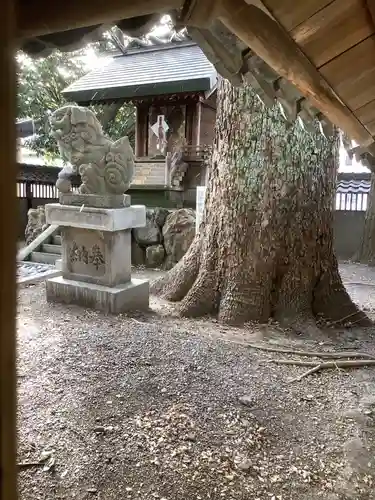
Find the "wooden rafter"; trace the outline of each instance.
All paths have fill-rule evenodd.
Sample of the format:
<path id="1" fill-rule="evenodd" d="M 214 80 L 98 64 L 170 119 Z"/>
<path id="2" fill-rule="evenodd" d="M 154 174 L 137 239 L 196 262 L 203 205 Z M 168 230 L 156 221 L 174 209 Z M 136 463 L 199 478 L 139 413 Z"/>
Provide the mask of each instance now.
<path id="1" fill-rule="evenodd" d="M 370 15 L 374 28 L 375 30 L 375 0 L 365 0 L 366 5 Z"/>
<path id="2" fill-rule="evenodd" d="M 66 0 L 61 4 L 54 0 L 16 0 L 17 20 L 17 36 L 21 39 L 38 36 L 81 27 L 110 23 L 119 20 L 160 12 L 165 12 L 182 7 L 183 0 L 70 0 Z"/>
<path id="3" fill-rule="evenodd" d="M 354 115 L 349 108 L 345 106 L 319 72 L 294 42 L 283 28 L 262 10 L 252 5 L 248 5 L 242 0 L 222 0 L 222 9 L 218 15 L 223 23 L 280 75 L 295 85 L 299 91 L 333 123 L 342 128 L 356 141 L 364 146 L 371 146 L 374 142 L 373 137 Z"/>

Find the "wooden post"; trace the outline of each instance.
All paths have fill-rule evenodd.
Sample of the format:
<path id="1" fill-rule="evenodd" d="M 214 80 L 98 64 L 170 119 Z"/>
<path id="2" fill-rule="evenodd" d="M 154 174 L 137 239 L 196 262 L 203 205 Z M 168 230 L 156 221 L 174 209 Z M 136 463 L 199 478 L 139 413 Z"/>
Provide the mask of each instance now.
<path id="1" fill-rule="evenodd" d="M 198 148 L 200 146 L 201 138 L 201 132 L 202 112 L 202 103 L 199 101 L 196 106 L 197 107 L 197 111 L 195 116 L 196 124 L 196 144 Z"/>
<path id="2" fill-rule="evenodd" d="M 16 395 L 15 354 L 16 283 L 16 245 L 19 226 L 16 186 L 17 173 L 16 169 L 15 110 L 15 99 L 16 89 L 14 59 L 15 55 L 14 38 L 15 29 L 14 20 L 14 0 L 2 0 L 1 6 L 2 22 L 0 33 L 0 107 L 1 111 L 0 130 L 1 143 L 0 152 L 0 170 L 1 174 L 0 191 L 0 236 L 1 240 L 0 251 L 0 443 L 1 447 L 0 494 L 1 500 L 16 500 Z"/>
<path id="3" fill-rule="evenodd" d="M 31 182 L 30 181 L 26 181 L 25 186 L 25 192 L 27 207 L 27 213 L 32 207 L 32 203 L 33 197 L 32 193 Z"/>
<path id="4" fill-rule="evenodd" d="M 135 157 L 143 157 L 147 156 L 148 136 L 148 115 L 149 105 L 136 104 L 136 126 L 135 149 Z"/>
<path id="5" fill-rule="evenodd" d="M 188 146 L 195 145 L 196 137 L 197 114 L 196 111 L 197 111 L 196 106 L 197 106 L 195 102 L 186 104 L 186 113 L 185 132 L 185 136 Z"/>

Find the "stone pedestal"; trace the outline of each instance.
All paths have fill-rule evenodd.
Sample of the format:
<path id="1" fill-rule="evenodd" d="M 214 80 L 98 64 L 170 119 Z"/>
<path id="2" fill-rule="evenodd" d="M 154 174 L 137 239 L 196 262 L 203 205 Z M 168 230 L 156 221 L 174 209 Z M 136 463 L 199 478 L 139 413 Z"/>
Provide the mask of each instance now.
<path id="1" fill-rule="evenodd" d="M 94 206 L 86 206 L 82 195 L 79 200 L 82 204 L 75 203 L 70 205 L 56 204 L 47 204 L 45 210 L 47 223 L 61 226 L 62 258 L 61 264 L 62 276 L 46 281 L 47 301 L 74 304 L 115 314 L 131 310 L 144 310 L 149 308 L 149 286 L 147 280 L 131 279 L 131 229 L 144 226 L 146 222 L 146 211 L 144 206 L 130 206 L 130 199 L 119 208 L 119 203 L 114 203 L 117 208 L 104 208 L 100 202 Z M 104 201 L 107 206 L 112 201 L 108 198 Z"/>

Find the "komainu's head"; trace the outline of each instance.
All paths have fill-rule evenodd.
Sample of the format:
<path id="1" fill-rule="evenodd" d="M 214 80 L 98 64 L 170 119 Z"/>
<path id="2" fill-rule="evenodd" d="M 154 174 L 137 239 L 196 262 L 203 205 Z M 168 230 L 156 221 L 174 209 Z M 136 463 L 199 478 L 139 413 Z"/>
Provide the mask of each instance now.
<path id="1" fill-rule="evenodd" d="M 57 141 L 63 160 L 67 161 L 74 165 L 79 166 L 82 162 L 84 157 L 92 151 L 92 146 L 98 146 L 99 147 L 107 142 L 104 136 L 101 124 L 93 112 L 87 108 L 74 105 L 66 105 L 53 113 L 50 119 L 51 130 L 51 134 Z"/>

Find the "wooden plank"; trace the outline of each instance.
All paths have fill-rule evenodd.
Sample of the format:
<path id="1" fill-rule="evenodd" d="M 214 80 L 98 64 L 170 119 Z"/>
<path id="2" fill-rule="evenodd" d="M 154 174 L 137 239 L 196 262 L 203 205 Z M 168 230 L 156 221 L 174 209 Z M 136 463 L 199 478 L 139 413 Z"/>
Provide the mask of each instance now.
<path id="1" fill-rule="evenodd" d="M 0 446 L 1 450 L 0 461 L 0 498 L 6 500 L 17 500 L 16 484 L 16 381 L 15 356 L 16 328 L 15 324 L 16 312 L 16 259 L 18 223 L 18 202 L 16 192 L 16 182 L 17 174 L 15 128 L 16 107 L 15 96 L 16 89 L 14 57 L 15 53 L 14 40 L 14 0 L 1 0 L 2 26 L 0 32 L 0 107 L 1 111 L 0 132 L 1 139 L 0 156 L 0 169 L 1 173 L 0 192 L 0 235 L 1 239 L 0 252 Z"/>
<path id="2" fill-rule="evenodd" d="M 365 0 L 365 3 L 369 12 L 371 18 L 374 25 L 375 27 L 375 0 Z"/>
<path id="3" fill-rule="evenodd" d="M 359 120 L 363 123 L 369 132 L 375 135 L 375 100 L 374 100 L 363 106 L 355 111 L 355 114 Z"/>
<path id="4" fill-rule="evenodd" d="M 333 0 L 263 0 L 263 3 L 270 12 L 287 31 L 291 30 L 331 3 Z"/>
<path id="5" fill-rule="evenodd" d="M 374 100 L 372 101 L 371 101 L 365 105 L 359 108 L 355 111 L 355 114 L 361 122 L 365 124 L 365 125 L 375 119 L 375 100 Z"/>
<path id="6" fill-rule="evenodd" d="M 345 131 L 354 140 L 365 147 L 374 142 L 372 136 L 338 97 L 315 67 L 280 25 L 275 22 L 261 10 L 251 5 L 247 5 L 243 0 L 222 0 L 219 16 L 224 24 L 245 43 L 277 73 L 295 85 L 302 94 L 333 123 Z"/>
<path id="7" fill-rule="evenodd" d="M 353 111 L 367 104 L 375 98 L 375 34 L 320 68 L 320 72 L 341 98 Z"/>
<path id="8" fill-rule="evenodd" d="M 16 0 L 17 24 L 17 37 L 24 38 L 38 36 L 71 29 L 105 23 L 110 23 L 114 21 L 160 12 L 167 12 L 173 9 L 178 9 L 182 7 L 183 0 L 66 0 L 61 4 L 55 0 Z"/>
<path id="9" fill-rule="evenodd" d="M 366 129 L 372 134 L 375 135 L 375 118 L 369 122 L 365 125 Z"/>
<path id="10" fill-rule="evenodd" d="M 302 48 L 305 54 L 310 58 L 313 63 L 319 67 L 323 65 L 340 54 L 367 38 L 375 32 L 374 26 L 369 18 L 367 9 L 363 2 L 359 0 L 336 0 L 331 3 L 295 28 L 290 33 L 292 37 Z"/>

